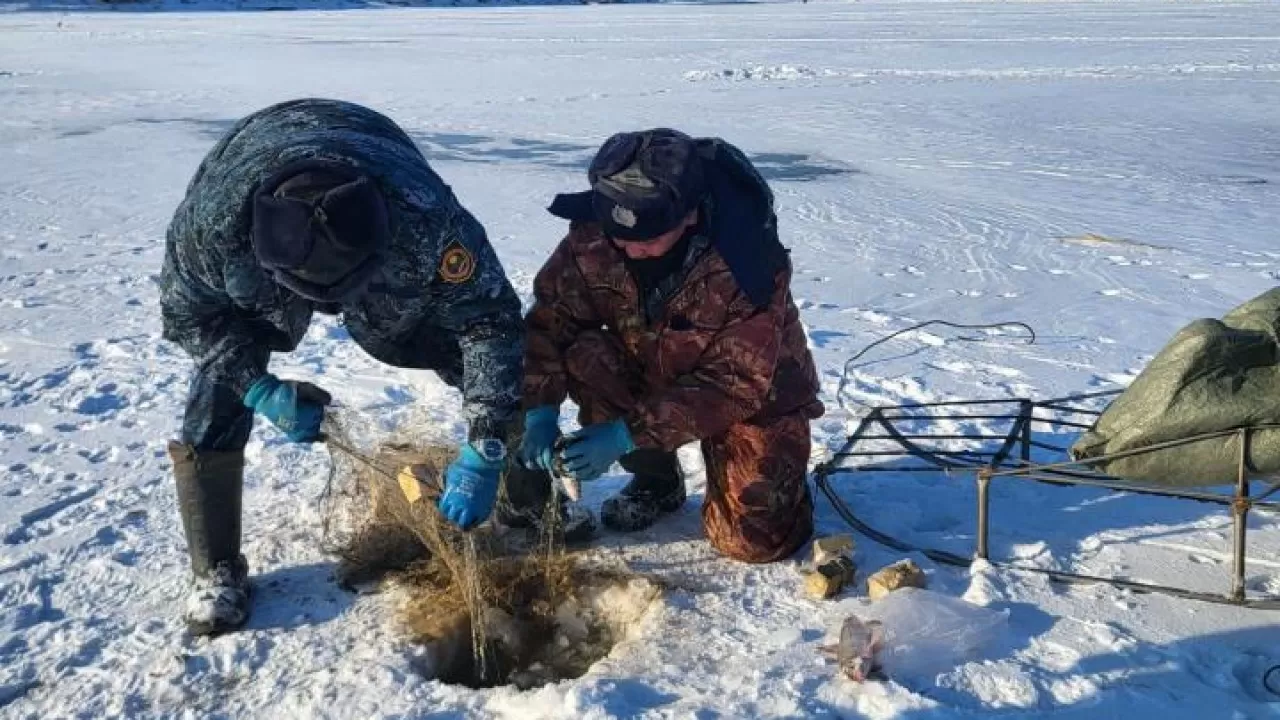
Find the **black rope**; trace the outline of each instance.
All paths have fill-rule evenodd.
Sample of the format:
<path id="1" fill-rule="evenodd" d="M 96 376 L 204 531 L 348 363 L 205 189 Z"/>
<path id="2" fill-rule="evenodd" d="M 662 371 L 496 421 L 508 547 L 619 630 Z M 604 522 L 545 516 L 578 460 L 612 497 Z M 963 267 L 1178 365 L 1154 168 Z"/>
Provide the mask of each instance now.
<path id="1" fill-rule="evenodd" d="M 861 534 L 886 547 L 903 552 L 918 552 L 936 562 L 962 568 L 969 568 L 972 564 L 972 559 L 944 550 L 922 547 L 905 542 L 875 529 L 854 515 L 832 487 L 828 473 L 824 470 L 816 473 L 815 481 L 818 488 L 825 495 L 835 511 L 845 523 Z"/>
<path id="2" fill-rule="evenodd" d="M 845 362 L 836 396 L 837 402 L 842 409 L 848 411 L 844 400 L 845 392 L 854 363 L 873 349 L 902 335 L 934 325 L 939 325 L 962 330 L 988 330 L 1001 328 L 1016 327 L 1024 329 L 1029 336 L 1027 344 L 1035 344 L 1037 337 L 1035 331 L 1028 323 L 1013 321 L 985 324 L 964 324 L 941 320 L 928 320 L 894 332 L 869 344 Z M 980 342 L 989 338 L 981 336 L 958 336 L 955 340 L 966 342 Z"/>
<path id="3" fill-rule="evenodd" d="M 1272 695 L 1280 696 L 1280 665 L 1273 665 L 1263 675 L 1263 685 Z"/>

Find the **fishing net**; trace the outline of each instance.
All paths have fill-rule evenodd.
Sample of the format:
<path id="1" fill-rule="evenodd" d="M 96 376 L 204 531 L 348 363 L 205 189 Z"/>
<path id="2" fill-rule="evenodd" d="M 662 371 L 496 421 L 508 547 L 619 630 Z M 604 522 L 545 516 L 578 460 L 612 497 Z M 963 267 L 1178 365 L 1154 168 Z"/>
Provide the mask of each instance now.
<path id="1" fill-rule="evenodd" d="M 346 416 L 330 420 L 325 433 L 333 460 L 323 511 L 325 548 L 339 557 L 338 578 L 346 586 L 389 580 L 402 598 L 400 617 L 411 639 L 431 648 L 429 675 L 444 681 L 482 688 L 509 683 L 529 687 L 581 675 L 590 664 L 607 654 L 620 633 L 638 618 L 618 616 L 618 610 L 642 600 L 645 607 L 660 593 L 657 585 L 615 568 L 607 568 L 566 552 L 549 502 L 539 537 L 488 525 L 464 534 L 436 509 L 445 469 L 454 457 L 453 447 L 436 437 L 398 432 L 389 439 L 377 440 L 375 432 Z"/>

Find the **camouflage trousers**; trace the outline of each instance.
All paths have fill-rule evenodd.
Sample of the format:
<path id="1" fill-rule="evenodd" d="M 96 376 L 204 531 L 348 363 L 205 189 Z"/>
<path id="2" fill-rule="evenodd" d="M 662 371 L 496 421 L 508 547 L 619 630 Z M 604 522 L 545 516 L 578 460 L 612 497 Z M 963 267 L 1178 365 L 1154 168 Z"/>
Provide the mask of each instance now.
<path id="1" fill-rule="evenodd" d="M 803 412 L 774 418 L 738 423 L 717 437 L 703 439 L 701 445 L 707 468 L 707 488 L 702 509 L 703 527 L 712 546 L 729 557 L 749 563 L 767 563 L 788 557 L 803 545 L 813 532 L 813 501 L 807 482 L 807 465 L 810 454 L 810 420 Z M 565 354 L 569 394 L 580 407 L 579 422 L 584 425 L 621 418 L 647 390 L 641 372 L 625 354 L 618 338 L 595 331 L 582 334 Z"/>

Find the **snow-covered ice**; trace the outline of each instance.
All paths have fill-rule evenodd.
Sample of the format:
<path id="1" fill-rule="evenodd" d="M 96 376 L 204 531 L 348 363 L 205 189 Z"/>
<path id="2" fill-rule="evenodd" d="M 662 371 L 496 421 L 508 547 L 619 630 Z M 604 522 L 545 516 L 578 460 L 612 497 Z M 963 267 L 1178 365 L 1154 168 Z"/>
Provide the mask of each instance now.
<path id="1" fill-rule="evenodd" d="M 260 590 L 249 630 L 208 642 L 184 639 L 178 618 L 186 561 L 164 447 L 180 416 L 190 361 L 160 338 L 156 286 L 166 224 L 202 154 L 237 117 L 284 98 L 321 94 L 370 104 L 402 124 L 485 225 L 516 287 L 527 296 L 532 275 L 564 230 L 544 209 L 555 191 L 580 188 L 590 151 L 616 129 L 661 125 L 723 136 L 750 151 L 776 189 L 782 234 L 794 253 L 796 295 L 822 373 L 829 414 L 815 423 L 814 462 L 836 449 L 862 406 L 971 397 L 1052 396 L 1125 386 L 1176 329 L 1195 317 L 1216 316 L 1280 280 L 1280 6 L 1273 2 L 892 2 L 252 13 L 17 12 L 0 15 L 0 585 L 0 717 L 684 717 L 1067 717 L 1258 718 L 1280 716 L 1280 699 L 1262 688 L 1262 673 L 1280 661 L 1280 615 L 1092 586 L 1065 586 L 980 566 L 968 574 L 918 558 L 935 590 L 1009 614 L 1008 640 L 936 676 L 854 686 L 817 652 L 861 598 L 821 603 L 802 598 L 795 564 L 754 567 L 719 560 L 700 537 L 696 497 L 679 516 L 633 538 L 606 534 L 599 550 L 675 585 L 636 637 L 581 679 L 526 692 L 452 688 L 420 677 L 421 652 L 400 641 L 386 596 L 347 594 L 330 582 L 331 561 L 317 547 L 326 451 L 289 445 L 263 425 L 248 450 L 245 547 Z M 1218 508 L 1026 484 L 996 485 L 994 550 L 1034 563 L 1219 590 L 1226 585 L 1229 520 Z M 378 366 L 357 350 L 339 326 L 318 321 L 300 351 L 274 360 L 277 371 L 314 380 L 389 429 L 424 403 L 443 433 L 461 434 L 454 396 L 432 377 Z M 848 480 L 841 491 L 859 513 L 891 532 L 968 553 L 974 528 L 972 487 L 940 475 Z M 944 329 L 919 330 L 879 347 L 854 366 L 843 411 L 834 398 L 844 360 L 873 339 L 933 317 L 960 322 L 1027 321 L 1040 335 L 1030 346 L 1014 328 L 971 343 Z M 1255 512 L 1250 590 L 1280 593 L 1280 521 Z M 868 572 L 901 557 L 862 538 L 856 560 Z M 624 480 L 616 475 L 585 490 L 596 504 Z M 841 531 L 839 519 L 818 500 L 820 530 Z"/>

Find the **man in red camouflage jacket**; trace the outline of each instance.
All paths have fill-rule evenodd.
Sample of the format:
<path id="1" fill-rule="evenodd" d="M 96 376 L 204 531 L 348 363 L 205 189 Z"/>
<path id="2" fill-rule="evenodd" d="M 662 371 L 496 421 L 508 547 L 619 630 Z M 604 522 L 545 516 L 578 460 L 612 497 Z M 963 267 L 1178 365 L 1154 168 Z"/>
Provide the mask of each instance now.
<path id="1" fill-rule="evenodd" d="M 549 495 L 561 403 L 569 396 L 579 405 L 581 430 L 564 437 L 561 460 L 579 481 L 593 481 L 618 460 L 634 477 L 619 495 L 606 501 L 600 516 L 607 527 L 622 531 L 640 530 L 683 505 L 686 495 L 675 449 L 700 440 L 709 478 L 701 516 L 711 544 L 726 555 L 747 562 L 771 562 L 790 555 L 812 534 L 812 501 L 806 480 L 811 420 L 823 414 L 815 368 L 790 290 L 791 268 L 787 252 L 778 240 L 771 190 L 741 151 L 720 139 L 694 139 L 671 129 L 616 134 L 600 149 L 589 170 L 591 191 L 557 197 L 550 211 L 570 221 L 570 231 L 535 278 L 535 304 L 526 316 L 524 403 L 526 412 L 520 464 L 507 478 L 507 519 L 523 508 L 540 508 Z"/>

